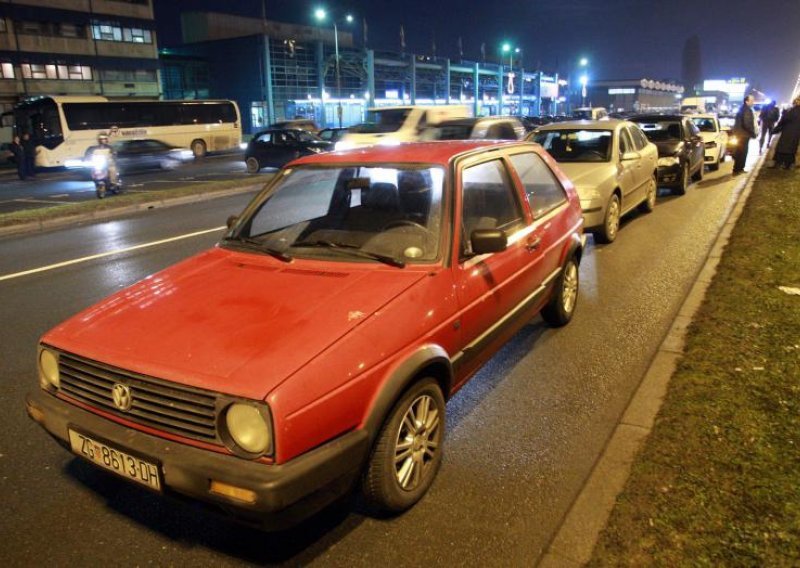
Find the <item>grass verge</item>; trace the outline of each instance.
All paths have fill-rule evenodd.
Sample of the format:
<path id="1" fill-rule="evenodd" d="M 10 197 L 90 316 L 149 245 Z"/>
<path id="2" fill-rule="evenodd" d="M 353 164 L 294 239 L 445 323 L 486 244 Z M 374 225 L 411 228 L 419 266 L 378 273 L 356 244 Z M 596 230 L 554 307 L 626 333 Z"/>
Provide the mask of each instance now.
<path id="1" fill-rule="evenodd" d="M 254 178 L 254 181 L 236 180 L 210 181 L 167 189 L 115 195 L 102 200 L 97 199 L 70 204 L 59 205 L 0 214 L 0 227 L 5 227 L 34 222 L 41 222 L 59 218 L 83 215 L 90 213 L 128 207 L 134 205 L 158 202 L 169 199 L 195 195 L 201 195 L 235 188 L 266 184 L 268 178 Z"/>
<path id="2" fill-rule="evenodd" d="M 717 273 L 687 335 L 686 352 L 673 378 L 651 435 L 633 465 L 631 476 L 595 549 L 591 566 L 733 566 L 800 566 L 800 296 L 787 294 L 778 287 L 800 288 L 800 177 L 796 172 L 762 169 L 721 261 Z"/>

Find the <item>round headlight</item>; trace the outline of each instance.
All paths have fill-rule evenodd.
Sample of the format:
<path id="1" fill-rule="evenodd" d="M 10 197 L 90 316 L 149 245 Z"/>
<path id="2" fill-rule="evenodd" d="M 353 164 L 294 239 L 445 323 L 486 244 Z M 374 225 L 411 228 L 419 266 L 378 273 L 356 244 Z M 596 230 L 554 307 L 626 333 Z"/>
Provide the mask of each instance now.
<path id="1" fill-rule="evenodd" d="M 235 403 L 228 408 L 225 417 L 227 429 L 232 439 L 242 450 L 254 454 L 260 454 L 266 451 L 270 445 L 270 432 L 269 425 L 259 409 L 249 404 Z"/>
<path id="2" fill-rule="evenodd" d="M 42 349 L 39 356 L 39 361 L 40 375 L 42 380 L 43 386 L 51 386 L 55 388 L 59 388 L 60 380 L 57 354 L 47 349 Z"/>

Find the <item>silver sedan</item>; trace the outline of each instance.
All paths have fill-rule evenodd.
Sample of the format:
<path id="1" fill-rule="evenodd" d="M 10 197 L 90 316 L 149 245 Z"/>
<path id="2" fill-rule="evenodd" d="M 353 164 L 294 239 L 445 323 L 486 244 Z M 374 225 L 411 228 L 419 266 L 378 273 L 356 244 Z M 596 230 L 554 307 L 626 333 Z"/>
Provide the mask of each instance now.
<path id="1" fill-rule="evenodd" d="M 594 233 L 597 241 L 609 243 L 616 239 L 621 217 L 638 206 L 644 212 L 651 212 L 655 206 L 657 191 L 656 173 L 657 169 L 658 151 L 655 145 L 648 141 L 636 124 L 622 120 L 581 121 L 554 123 L 540 127 L 529 135 L 528 139 L 541 144 L 559 164 L 560 168 L 573 182 L 579 194 L 586 228 Z"/>

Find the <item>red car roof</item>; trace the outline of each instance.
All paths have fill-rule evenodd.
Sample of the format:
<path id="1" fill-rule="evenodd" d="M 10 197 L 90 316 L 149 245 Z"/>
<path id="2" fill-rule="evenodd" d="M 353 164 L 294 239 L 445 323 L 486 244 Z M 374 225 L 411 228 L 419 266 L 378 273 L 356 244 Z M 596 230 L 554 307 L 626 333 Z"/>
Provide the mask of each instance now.
<path id="1" fill-rule="evenodd" d="M 421 163 L 447 165 L 456 155 L 482 148 L 503 147 L 521 144 L 517 141 L 499 140 L 465 140 L 463 141 L 446 141 L 403 143 L 396 145 L 376 145 L 346 150 L 308 156 L 292 161 L 289 165 L 354 163 Z"/>

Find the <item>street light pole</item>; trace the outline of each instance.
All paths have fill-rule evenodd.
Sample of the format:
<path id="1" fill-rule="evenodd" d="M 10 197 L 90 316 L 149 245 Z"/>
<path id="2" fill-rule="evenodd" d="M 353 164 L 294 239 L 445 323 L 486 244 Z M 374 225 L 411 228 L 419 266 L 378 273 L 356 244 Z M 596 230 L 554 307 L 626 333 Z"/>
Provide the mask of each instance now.
<path id="1" fill-rule="evenodd" d="M 343 113 L 341 99 L 340 67 L 339 64 L 338 35 L 338 29 L 335 19 L 333 22 L 335 45 L 335 65 L 337 88 L 337 98 L 338 104 L 337 109 L 338 125 L 341 129 L 342 126 L 342 117 Z"/>
<path id="2" fill-rule="evenodd" d="M 343 117 L 343 111 L 341 99 L 340 56 L 339 58 L 338 39 L 338 27 L 336 18 L 332 18 L 333 29 L 334 31 L 335 55 L 336 91 L 337 101 L 337 106 L 338 124 L 340 128 L 342 127 Z M 327 12 L 322 8 L 317 8 L 315 11 L 315 16 L 317 20 L 322 21 L 326 18 Z M 345 16 L 346 23 L 351 23 L 353 20 L 353 16 L 349 14 Z"/>

